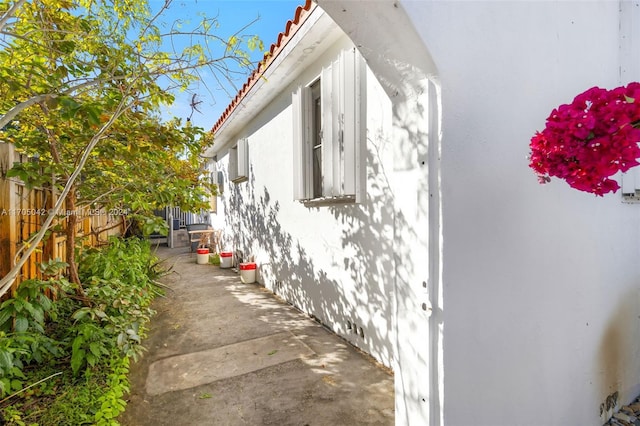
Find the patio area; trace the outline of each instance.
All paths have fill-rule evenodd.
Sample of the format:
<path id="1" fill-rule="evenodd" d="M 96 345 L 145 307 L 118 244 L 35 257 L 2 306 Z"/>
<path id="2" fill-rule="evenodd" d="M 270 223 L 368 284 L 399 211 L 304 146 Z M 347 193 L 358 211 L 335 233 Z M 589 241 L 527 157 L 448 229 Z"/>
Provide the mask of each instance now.
<path id="1" fill-rule="evenodd" d="M 168 286 L 166 297 L 157 299 L 154 307 L 158 312 L 152 321 L 144 357 L 131 366 L 131 393 L 126 411 L 119 419 L 123 425 L 350 425 L 394 425 L 394 394 L 393 375 L 369 357 L 257 284 L 243 284 L 235 271 L 211 265 L 196 265 L 196 254 L 189 253 L 189 248 L 174 249 L 160 248 L 158 252 L 172 272 L 161 281 Z"/>

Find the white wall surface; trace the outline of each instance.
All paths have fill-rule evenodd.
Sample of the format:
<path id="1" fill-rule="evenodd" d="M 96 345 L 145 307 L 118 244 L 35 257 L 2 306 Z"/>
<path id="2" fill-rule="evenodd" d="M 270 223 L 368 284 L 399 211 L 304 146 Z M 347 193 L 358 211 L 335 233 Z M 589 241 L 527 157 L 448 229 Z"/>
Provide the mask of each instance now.
<path id="1" fill-rule="evenodd" d="M 227 249 L 243 250 L 245 257 L 254 256 L 259 268 L 258 281 L 305 312 L 311 314 L 327 326 L 386 365 L 391 367 L 393 358 L 392 329 L 393 280 L 388 277 L 394 266 L 393 237 L 393 206 L 389 201 L 389 184 L 387 174 L 391 173 L 393 158 L 389 140 L 391 117 L 390 101 L 372 74 L 367 76 L 367 114 L 368 130 L 367 153 L 367 194 L 365 203 L 359 204 L 307 207 L 293 199 L 293 127 L 291 101 L 292 92 L 298 84 L 307 84 L 320 74 L 321 67 L 336 57 L 340 50 L 352 44 L 343 36 L 313 63 L 304 65 L 301 75 L 262 111 L 250 120 L 237 136 L 249 138 L 250 180 L 239 184 L 228 184 L 223 195 L 218 221 L 223 217 L 227 225 Z M 348 321 L 364 333 L 364 337 L 347 328 Z M 223 153 L 219 158 L 219 165 L 223 166 L 229 161 Z"/>
<path id="2" fill-rule="evenodd" d="M 611 88 L 640 77 L 631 72 L 620 81 L 619 3 L 615 2 L 491 2 L 399 1 L 416 28 L 393 24 L 393 9 L 399 5 L 392 1 L 366 2 L 321 1 L 360 47 L 372 67 L 394 105 L 395 117 L 389 117 L 389 100 L 370 106 L 379 116 L 370 115 L 369 125 L 380 137 L 369 144 L 368 199 L 364 206 L 307 208 L 292 201 L 290 86 L 236 136 L 248 137 L 252 169 L 249 181 L 223 193 L 226 219 L 246 252 L 256 256 L 264 283 L 389 365 L 393 360 L 394 325 L 388 299 L 394 295 L 391 277 L 402 266 L 393 255 L 411 248 L 396 246 L 397 205 L 390 207 L 389 191 L 401 188 L 404 175 L 398 163 L 398 137 L 414 140 L 421 125 L 387 129 L 422 118 L 407 102 L 397 102 L 392 88 L 407 83 L 407 70 L 417 67 L 427 74 L 436 70 L 442 105 L 441 171 L 443 292 L 434 312 L 440 332 L 444 333 L 442 362 L 443 406 L 444 422 L 431 412 L 429 419 L 433 425 L 600 425 L 608 413 L 599 413 L 608 396 L 618 392 L 620 404 L 640 394 L 640 270 L 639 266 L 640 205 L 622 204 L 619 193 L 600 198 L 573 190 L 560 180 L 541 186 L 528 166 L 528 143 L 553 108 L 593 85 Z M 421 408 L 410 407 L 411 391 L 401 395 L 397 386 L 398 408 L 409 407 L 406 415 L 397 411 L 397 424 L 427 424 L 415 421 Z M 419 36 L 431 57 L 418 50 L 384 51 L 395 43 L 413 47 Z M 365 340 L 345 330 L 346 320 L 364 324 Z M 302 80 L 319 71 L 320 61 L 308 69 Z M 416 380 L 433 381 L 429 368 Z M 373 90 L 383 91 L 370 77 Z M 349 15 L 350 25 L 337 18 Z M 384 59 L 401 56 L 402 62 Z"/>
<path id="3" fill-rule="evenodd" d="M 599 198 L 570 189 L 562 180 L 540 186 L 528 165 L 528 143 L 553 108 L 594 85 L 611 88 L 628 82 L 619 80 L 619 2 L 443 2 L 401 1 L 438 68 L 442 92 L 442 183 L 444 318 L 444 424 L 452 426 L 481 425 L 600 425 L 607 415 L 599 412 L 607 397 L 618 391 L 621 404 L 640 394 L 640 233 L 640 205 L 622 204 L 620 193 Z"/>
<path id="4" fill-rule="evenodd" d="M 439 149 L 441 141 L 440 124 L 440 94 L 437 68 L 402 8 L 394 1 L 363 1 L 319 0 L 320 5 L 354 41 L 391 100 L 393 113 L 392 127 L 393 167 L 391 197 L 394 213 L 394 245 L 396 256 L 396 268 L 387 275 L 394 283 L 395 310 L 392 318 L 395 335 L 395 421 L 397 425 L 428 425 L 436 426 L 444 424 L 443 413 L 443 311 L 446 307 L 442 296 L 441 263 L 441 243 Z"/>

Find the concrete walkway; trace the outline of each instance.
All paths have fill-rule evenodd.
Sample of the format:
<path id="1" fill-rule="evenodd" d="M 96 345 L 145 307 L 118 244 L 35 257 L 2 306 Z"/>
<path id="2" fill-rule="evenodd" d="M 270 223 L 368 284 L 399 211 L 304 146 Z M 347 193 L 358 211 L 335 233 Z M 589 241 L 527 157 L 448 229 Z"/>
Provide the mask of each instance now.
<path id="1" fill-rule="evenodd" d="M 169 288 L 165 297 L 158 299 L 154 306 L 158 313 L 152 321 L 144 357 L 131 367 L 131 392 L 125 413 L 119 419 L 122 425 L 172 425 L 300 425 L 394 425 L 393 377 L 388 371 L 313 320 L 277 298 L 273 294 L 257 284 L 243 284 L 234 271 L 211 265 L 196 265 L 196 256 L 182 249 L 161 249 L 159 254 L 174 271 L 162 280 Z"/>

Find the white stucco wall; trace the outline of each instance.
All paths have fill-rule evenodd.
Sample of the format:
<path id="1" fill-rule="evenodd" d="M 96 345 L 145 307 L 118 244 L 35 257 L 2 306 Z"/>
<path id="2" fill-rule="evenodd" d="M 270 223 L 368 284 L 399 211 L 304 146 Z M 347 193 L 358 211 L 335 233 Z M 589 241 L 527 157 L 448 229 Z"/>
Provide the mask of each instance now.
<path id="1" fill-rule="evenodd" d="M 252 169 L 248 182 L 225 187 L 218 220 L 229 225 L 229 249 L 241 249 L 259 262 L 261 282 L 396 370 L 396 424 L 493 425 L 599 425 L 610 414 L 599 409 L 615 391 L 621 404 L 640 394 L 640 270 L 639 265 L 640 205 L 622 204 L 619 193 L 600 198 L 570 189 L 563 181 L 540 186 L 528 166 L 528 143 L 535 130 L 541 129 L 551 109 L 593 85 L 611 88 L 637 78 L 638 65 L 619 72 L 626 59 L 618 47 L 633 38 L 622 26 L 618 2 L 496 2 L 400 1 L 358 2 L 329 0 L 319 2 L 358 45 L 377 77 L 368 79 L 369 89 L 379 95 L 368 98 L 368 199 L 360 206 L 307 208 L 292 200 L 291 90 L 298 81 L 306 82 L 331 54 L 316 62 L 235 136 L 248 137 Z M 424 144 L 427 118 L 415 101 L 422 97 L 423 76 L 432 74 L 441 102 L 441 153 L 439 186 L 436 171 L 428 175 L 428 188 L 413 180 L 422 172 L 416 165 L 415 144 Z M 402 309 L 415 301 L 400 302 L 398 287 L 420 286 L 421 266 L 425 269 L 433 306 L 432 319 L 404 318 L 405 329 L 392 323 L 402 320 Z M 426 365 L 395 363 L 412 343 L 417 355 L 424 354 L 421 337 L 429 341 Z M 429 225 L 412 222 L 420 208 L 420 188 L 442 203 L 428 204 Z M 430 231 L 427 255 L 424 243 L 415 251 L 402 237 L 407 231 L 415 241 Z M 364 340 L 345 329 L 348 320 L 364 328 Z M 398 13 L 405 13 L 415 26 L 393 25 Z M 225 167 L 226 157 L 220 153 L 218 167 Z"/>
<path id="2" fill-rule="evenodd" d="M 600 407 L 608 396 L 618 391 L 621 404 L 640 394 L 640 286 L 639 249 L 640 205 L 622 204 L 620 193 L 600 198 L 571 189 L 561 180 L 540 186 L 528 166 L 528 141 L 553 108 L 595 84 L 609 88 L 628 83 L 619 78 L 619 2 L 443 2 L 401 1 L 438 68 L 442 92 L 442 197 L 444 317 L 444 424 L 449 425 L 601 425 Z"/>
<path id="3" fill-rule="evenodd" d="M 304 65 L 295 81 L 278 95 L 268 106 L 246 123 L 236 136 L 249 138 L 250 180 L 238 184 L 228 183 L 222 196 L 216 221 L 226 223 L 226 249 L 243 251 L 245 258 L 253 256 L 259 267 L 258 280 L 265 286 L 388 366 L 392 366 L 393 352 L 392 333 L 393 281 L 388 277 L 394 266 L 393 227 L 393 207 L 391 203 L 388 176 L 392 171 L 393 156 L 389 140 L 391 129 L 391 106 L 388 98 L 373 75 L 367 75 L 367 191 L 365 203 L 308 207 L 293 199 L 293 128 L 291 98 L 294 88 L 300 84 L 307 84 L 319 75 L 322 67 L 335 58 L 340 50 L 352 45 L 344 35 L 334 45 L 318 47 L 328 49 L 313 63 Z M 222 151 L 218 156 L 218 167 L 225 169 L 229 156 Z"/>

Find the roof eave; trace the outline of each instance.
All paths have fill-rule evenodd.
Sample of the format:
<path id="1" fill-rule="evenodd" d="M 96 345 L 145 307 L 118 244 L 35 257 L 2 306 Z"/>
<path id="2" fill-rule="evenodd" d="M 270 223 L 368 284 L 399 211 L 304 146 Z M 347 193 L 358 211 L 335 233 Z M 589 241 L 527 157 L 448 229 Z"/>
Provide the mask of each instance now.
<path id="1" fill-rule="evenodd" d="M 272 45 L 263 62 L 251 75 L 248 80 L 212 128 L 214 135 L 214 145 L 205 152 L 205 156 L 213 156 L 228 147 L 232 138 L 241 128 L 247 117 L 261 109 L 294 79 L 299 71 L 300 60 L 309 55 L 304 52 L 305 46 L 301 44 L 306 34 L 313 30 L 319 21 L 324 21 L 325 25 L 319 25 L 321 31 L 326 25 L 327 18 L 335 26 L 332 20 L 311 0 L 307 0 L 304 6 L 299 6 L 296 10 L 294 19 L 287 22 L 285 30 L 279 34 L 277 42 Z M 289 72 L 285 73 L 285 77 L 273 78 L 279 70 L 288 68 L 297 73 Z M 268 90 L 263 89 L 268 83 Z M 292 55 L 297 58 L 292 61 Z"/>

